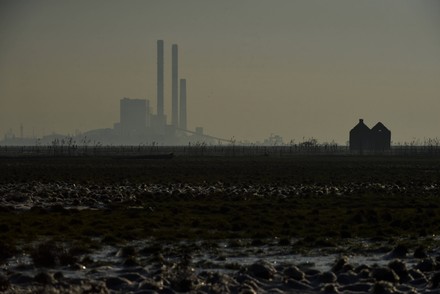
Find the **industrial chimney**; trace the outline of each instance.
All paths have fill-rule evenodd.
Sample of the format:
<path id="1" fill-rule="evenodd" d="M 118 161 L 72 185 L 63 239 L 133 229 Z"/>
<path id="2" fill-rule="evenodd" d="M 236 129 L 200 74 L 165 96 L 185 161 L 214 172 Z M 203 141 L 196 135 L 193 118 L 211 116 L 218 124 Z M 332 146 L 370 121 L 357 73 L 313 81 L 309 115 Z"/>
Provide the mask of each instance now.
<path id="1" fill-rule="evenodd" d="M 172 126 L 176 127 L 177 129 L 178 125 L 178 49 L 177 44 L 173 44 L 172 47 L 172 123 L 171 121 Z"/>
<path id="2" fill-rule="evenodd" d="M 157 43 L 157 116 L 161 121 L 164 115 L 164 41 L 162 40 L 158 40 Z"/>
<path id="3" fill-rule="evenodd" d="M 180 79 L 180 87 L 179 91 L 180 95 L 180 107 L 179 120 L 180 118 L 179 124 L 179 128 L 186 130 L 187 128 L 187 112 L 186 107 L 186 79 Z"/>

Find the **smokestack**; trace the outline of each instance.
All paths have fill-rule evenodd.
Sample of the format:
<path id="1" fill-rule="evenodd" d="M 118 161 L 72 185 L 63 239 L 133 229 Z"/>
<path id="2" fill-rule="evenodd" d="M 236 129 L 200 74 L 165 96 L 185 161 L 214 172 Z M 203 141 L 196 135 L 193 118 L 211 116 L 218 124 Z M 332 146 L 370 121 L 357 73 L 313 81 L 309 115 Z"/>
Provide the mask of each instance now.
<path id="1" fill-rule="evenodd" d="M 157 43 L 157 116 L 161 118 L 164 116 L 164 44 L 163 40 L 158 40 Z"/>
<path id="2" fill-rule="evenodd" d="M 180 119 L 179 123 L 179 127 L 182 129 L 186 130 L 187 128 L 187 119 L 186 100 L 186 79 L 180 79 L 180 87 L 179 91 L 180 95 L 180 108 L 179 119 Z"/>
<path id="3" fill-rule="evenodd" d="M 178 49 L 177 44 L 173 44 L 172 47 L 172 122 L 171 124 L 175 127 L 179 126 L 178 125 Z"/>

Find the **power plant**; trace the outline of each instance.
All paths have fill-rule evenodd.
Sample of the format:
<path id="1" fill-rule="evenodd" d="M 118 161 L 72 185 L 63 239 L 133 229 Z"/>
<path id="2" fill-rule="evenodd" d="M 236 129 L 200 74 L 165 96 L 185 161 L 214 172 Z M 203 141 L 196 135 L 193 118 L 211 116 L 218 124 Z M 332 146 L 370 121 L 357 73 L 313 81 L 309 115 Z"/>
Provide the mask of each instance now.
<path id="1" fill-rule="evenodd" d="M 164 74 L 164 40 L 157 40 L 157 107 L 156 114 L 153 114 L 151 110 L 149 100 L 145 99 L 133 99 L 124 97 L 120 101 L 120 121 L 114 124 L 113 133 L 107 129 L 103 130 L 95 130 L 85 133 L 96 138 L 98 134 L 99 139 L 107 143 L 136 144 L 140 142 L 159 142 L 165 144 L 185 144 L 192 141 L 209 141 L 213 138 L 204 135 L 201 127 L 197 127 L 195 132 L 187 129 L 187 79 L 179 79 L 178 70 L 178 44 L 172 44 L 171 49 L 171 122 L 167 125 L 167 117 L 165 113 L 165 106 L 164 91 L 165 87 Z"/>
<path id="2" fill-rule="evenodd" d="M 120 100 L 120 122 L 118 127 L 121 134 L 127 134 L 131 135 L 142 134 L 146 131 L 147 123 L 147 112 L 149 101 L 142 99 L 134 99 L 124 98 Z"/>
<path id="3" fill-rule="evenodd" d="M 113 128 L 106 128 L 90 130 L 83 133 L 78 132 L 73 136 L 67 135 L 70 139 L 83 144 L 114 145 L 139 145 L 143 144 L 148 145 L 185 145 L 191 143 L 215 143 L 221 141 L 231 141 L 210 136 L 203 133 L 203 127 L 196 127 L 194 131 L 188 130 L 187 113 L 187 80 L 183 78 L 179 79 L 178 68 L 178 44 L 172 44 L 171 49 L 171 96 L 169 100 L 171 108 L 170 122 L 167 122 L 167 116 L 165 112 L 165 65 L 164 40 L 157 40 L 157 54 L 156 58 L 157 64 L 157 93 L 156 110 L 154 114 L 150 105 L 150 100 L 146 99 L 138 99 L 123 97 L 119 103 L 119 111 L 120 115 L 119 122 L 114 123 Z M 38 140 L 38 144 L 45 143 L 49 143 L 64 140 L 67 136 L 53 133 Z M 30 145 L 35 144 L 35 138 L 23 138 L 22 134 L 18 144 Z M 14 135 L 8 135 L 4 137 L 8 144 L 15 144 L 16 139 Z"/>

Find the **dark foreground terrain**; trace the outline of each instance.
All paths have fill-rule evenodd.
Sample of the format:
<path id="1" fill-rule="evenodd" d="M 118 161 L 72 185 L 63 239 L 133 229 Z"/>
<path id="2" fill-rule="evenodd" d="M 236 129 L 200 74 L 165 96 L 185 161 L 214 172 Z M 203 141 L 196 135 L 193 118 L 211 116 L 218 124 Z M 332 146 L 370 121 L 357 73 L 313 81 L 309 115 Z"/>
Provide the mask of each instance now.
<path id="1" fill-rule="evenodd" d="M 121 157 L 21 157 L 0 159 L 0 260 L 1 264 L 0 289 L 11 292 L 22 291 L 100 292 L 113 291 L 130 292 L 196 291 L 207 292 L 274 291 L 323 292 L 436 293 L 440 278 L 440 240 L 437 236 L 440 232 L 440 159 L 432 157 L 315 156 L 281 157 L 263 156 L 243 157 L 176 157 L 169 159 L 157 159 Z"/>

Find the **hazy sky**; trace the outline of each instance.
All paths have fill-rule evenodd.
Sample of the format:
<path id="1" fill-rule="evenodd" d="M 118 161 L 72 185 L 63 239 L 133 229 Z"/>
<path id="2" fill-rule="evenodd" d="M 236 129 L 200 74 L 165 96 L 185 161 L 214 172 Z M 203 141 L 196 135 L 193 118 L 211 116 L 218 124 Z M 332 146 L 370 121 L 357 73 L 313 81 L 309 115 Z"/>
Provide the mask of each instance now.
<path id="1" fill-rule="evenodd" d="M 110 127 L 119 120 L 119 98 L 149 98 L 151 107 L 156 111 L 156 40 L 163 39 L 165 43 L 165 108 L 170 122 L 171 96 L 171 43 L 179 44 L 179 77 L 187 79 L 188 97 L 188 127 L 204 126 L 206 133 L 219 137 L 253 141 L 262 140 L 272 133 L 279 134 L 287 141 L 313 137 L 321 142 L 334 140 L 344 145 L 348 138 L 348 133 L 361 117 L 371 127 L 379 120 L 391 129 L 393 142 L 440 137 L 440 1 L 436 0 L 341 0 L 325 1 L 301 0 L 227 0 L 87 1 L 40 1 L 0 0 L 0 136 L 11 128 L 18 136 L 20 123 L 24 125 L 24 136 L 48 134 L 52 132 L 63 133 Z"/>

